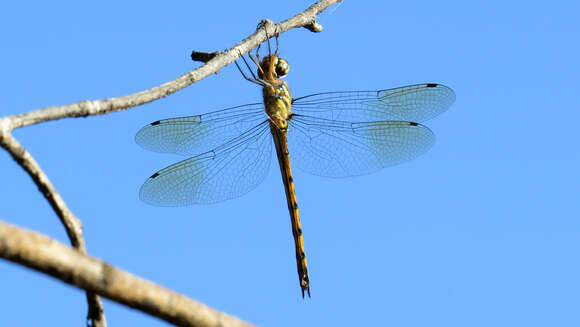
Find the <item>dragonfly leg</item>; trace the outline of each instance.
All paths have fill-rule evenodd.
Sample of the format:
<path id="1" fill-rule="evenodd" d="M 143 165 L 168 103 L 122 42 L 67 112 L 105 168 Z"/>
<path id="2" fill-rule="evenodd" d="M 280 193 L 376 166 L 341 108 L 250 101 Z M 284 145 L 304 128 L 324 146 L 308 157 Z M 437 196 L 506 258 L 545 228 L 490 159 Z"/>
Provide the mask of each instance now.
<path id="1" fill-rule="evenodd" d="M 253 77 L 249 77 L 243 70 L 238 63 L 237 60 L 234 62 L 239 71 L 245 79 L 251 82 L 258 84 L 262 86 L 270 85 L 270 83 L 268 83 L 262 79 L 258 78 L 254 73 L 249 64 L 243 55 L 240 55 L 240 56 L 244 62 L 249 71 L 252 76 Z"/>
<path id="2" fill-rule="evenodd" d="M 275 35 L 276 45 L 275 56 L 278 56 L 279 50 L 279 35 L 280 35 L 278 31 L 278 26 L 276 26 L 275 32 L 274 37 Z"/>
<path id="3" fill-rule="evenodd" d="M 271 55 L 272 53 L 270 41 L 270 37 L 267 32 L 267 28 L 265 26 L 264 29 L 266 36 L 267 40 L 266 40 L 268 44 L 268 55 Z"/>
<path id="4" fill-rule="evenodd" d="M 254 73 L 252 69 L 249 64 L 245 58 L 245 56 L 241 55 L 240 56 L 244 62 L 249 71 L 252 76 L 252 77 L 254 80 L 258 79 L 256 75 Z M 240 72 L 248 79 L 242 70 L 240 68 Z M 238 67 L 239 69 L 239 66 Z"/>
<path id="5" fill-rule="evenodd" d="M 266 37 L 266 42 L 268 42 L 268 55 L 271 55 L 272 53 L 271 49 L 270 40 L 269 42 L 270 37 L 268 34 L 267 29 L 268 23 L 272 23 L 267 20 L 262 20 L 258 25 L 256 30 L 263 29 Z M 257 46 L 256 54 L 258 57 L 259 58 L 258 54 L 261 44 Z"/>

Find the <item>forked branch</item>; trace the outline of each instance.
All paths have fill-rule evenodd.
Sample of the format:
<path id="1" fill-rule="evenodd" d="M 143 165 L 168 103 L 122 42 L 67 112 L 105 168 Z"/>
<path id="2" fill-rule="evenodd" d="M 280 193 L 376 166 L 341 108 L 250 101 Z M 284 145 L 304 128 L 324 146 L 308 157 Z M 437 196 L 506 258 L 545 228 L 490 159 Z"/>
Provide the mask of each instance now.
<path id="1" fill-rule="evenodd" d="M 88 321 L 95 327 L 106 327 L 102 304 L 96 293 L 147 312 L 177 324 L 184 324 L 181 316 L 173 316 L 169 313 L 160 313 L 158 308 L 150 307 L 154 301 L 141 305 L 136 298 L 124 298 L 111 293 L 110 289 L 98 284 L 98 277 L 115 277 L 108 282 L 121 281 L 129 283 L 134 289 L 130 296 L 159 296 L 193 306 L 200 306 L 179 294 L 168 295 L 167 291 L 151 283 L 125 275 L 119 270 L 87 256 L 82 231 L 81 221 L 69 210 L 66 204 L 34 158 L 11 134 L 14 129 L 57 119 L 90 116 L 106 114 L 131 108 L 157 100 L 176 92 L 218 71 L 266 40 L 266 36 L 278 35 L 294 28 L 304 27 L 314 32 L 319 32 L 323 29 L 316 21 L 316 15 L 341 0 L 320 0 L 301 13 L 278 24 L 265 20 L 257 31 L 227 51 L 213 53 L 202 66 L 171 81 L 144 91 L 119 97 L 96 100 L 87 100 L 65 105 L 48 107 L 20 114 L 0 118 L 0 144 L 29 175 L 59 217 L 76 252 L 66 252 L 61 245 L 25 231 L 0 223 L 0 256 L 52 275 L 57 278 L 87 290 L 89 309 Z M 12 257 L 7 250 L 7 244 L 20 232 L 24 233 L 19 242 L 10 243 L 10 253 L 22 253 Z M 51 245 L 58 252 L 51 252 L 49 248 L 35 247 L 35 244 Z M 74 257 L 73 261 L 65 262 L 61 260 L 65 252 L 69 259 Z M 34 255 L 25 251 L 38 252 L 36 256 L 25 258 L 24 253 Z M 121 290 L 127 286 L 115 284 Z M 95 276 L 93 283 L 88 281 Z M 204 306 L 204 310 L 212 310 Z M 109 275 L 103 276 L 106 271 Z"/>
<path id="2" fill-rule="evenodd" d="M 237 59 L 266 40 L 266 35 L 272 36 L 281 34 L 293 28 L 303 27 L 315 32 L 322 32 L 322 26 L 316 22 L 316 16 L 330 6 L 343 0 L 322 0 L 317 2 L 304 11 L 278 24 L 272 22 L 268 20 L 264 20 L 259 29 L 248 37 L 233 47 L 223 52 L 218 52 L 202 66 L 173 80 L 147 90 L 132 94 L 118 97 L 98 100 L 87 100 L 67 105 L 53 106 L 17 115 L 0 118 L 0 128 L 10 131 L 17 128 L 52 120 L 70 117 L 82 117 L 105 114 L 123 110 L 145 104 L 162 98 L 178 91 L 218 71 L 227 65 L 232 63 Z"/>

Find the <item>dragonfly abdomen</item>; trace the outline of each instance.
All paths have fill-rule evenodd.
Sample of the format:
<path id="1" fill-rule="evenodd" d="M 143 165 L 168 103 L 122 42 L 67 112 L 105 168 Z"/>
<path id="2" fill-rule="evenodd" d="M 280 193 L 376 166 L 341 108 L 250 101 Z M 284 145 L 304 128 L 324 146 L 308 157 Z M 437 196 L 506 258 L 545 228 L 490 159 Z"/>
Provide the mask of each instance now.
<path id="1" fill-rule="evenodd" d="M 297 269 L 303 298 L 306 290 L 310 298 L 310 289 L 307 264 L 303 241 L 303 237 L 299 214 L 298 206 L 290 164 L 287 137 L 285 130 L 281 131 L 273 122 L 270 122 L 270 129 L 273 136 L 280 168 L 285 190 L 286 197 L 291 219 L 292 230 L 295 246 Z"/>

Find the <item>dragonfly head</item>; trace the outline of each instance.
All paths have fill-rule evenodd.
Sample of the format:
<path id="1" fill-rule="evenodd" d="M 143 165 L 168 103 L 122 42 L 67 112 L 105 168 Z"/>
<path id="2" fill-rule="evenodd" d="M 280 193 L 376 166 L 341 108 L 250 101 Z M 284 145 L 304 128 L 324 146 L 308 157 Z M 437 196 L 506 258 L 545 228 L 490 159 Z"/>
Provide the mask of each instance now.
<path id="1" fill-rule="evenodd" d="M 290 69 L 288 62 L 284 59 L 282 58 L 278 58 L 278 60 L 275 66 L 275 70 L 278 77 L 281 78 L 285 77 L 288 73 Z"/>
<path id="2" fill-rule="evenodd" d="M 285 77 L 288 73 L 290 69 L 288 62 L 284 59 L 279 57 L 275 54 L 273 54 L 264 57 L 261 62 L 260 68 L 258 68 L 258 74 L 259 78 L 268 80 L 269 79 L 281 78 Z"/>

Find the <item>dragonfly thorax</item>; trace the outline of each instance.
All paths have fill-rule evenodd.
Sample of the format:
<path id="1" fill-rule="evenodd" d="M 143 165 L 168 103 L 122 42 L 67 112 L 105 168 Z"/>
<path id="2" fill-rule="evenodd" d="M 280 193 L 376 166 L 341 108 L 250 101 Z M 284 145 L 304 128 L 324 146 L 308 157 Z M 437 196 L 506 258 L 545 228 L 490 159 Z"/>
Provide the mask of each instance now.
<path id="1" fill-rule="evenodd" d="M 288 121 L 292 114 L 291 110 L 292 98 L 289 90 L 285 82 L 280 79 L 275 79 L 277 84 L 264 86 L 263 91 L 263 98 L 266 112 L 270 119 L 280 130 L 287 130 Z M 273 80 L 269 83 L 273 84 Z"/>
<path id="2" fill-rule="evenodd" d="M 289 66 L 286 60 L 278 58 L 276 54 L 265 56 L 260 63 L 258 71 L 259 76 L 265 83 L 263 90 L 263 99 L 266 112 L 273 123 L 281 130 L 286 130 L 290 118 L 292 113 L 291 110 L 292 98 L 288 86 L 280 77 L 286 75 L 289 70 Z"/>

